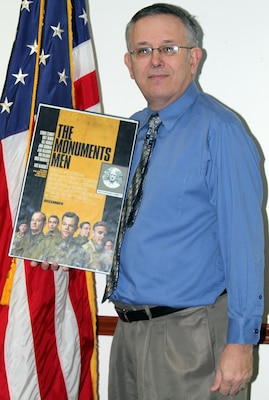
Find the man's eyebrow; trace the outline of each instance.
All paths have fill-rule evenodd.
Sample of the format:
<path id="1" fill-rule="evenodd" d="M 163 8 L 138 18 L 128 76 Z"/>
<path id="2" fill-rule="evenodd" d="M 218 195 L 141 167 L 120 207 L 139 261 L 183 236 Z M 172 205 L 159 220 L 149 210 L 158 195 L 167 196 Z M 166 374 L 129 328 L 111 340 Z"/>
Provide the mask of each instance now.
<path id="1" fill-rule="evenodd" d="M 151 43 L 147 41 L 141 41 L 139 42 L 138 42 L 134 45 L 139 46 L 146 46 L 150 47 L 151 45 Z M 168 44 L 175 43 L 175 40 L 169 39 L 164 39 L 163 41 L 162 39 L 162 44 Z"/>

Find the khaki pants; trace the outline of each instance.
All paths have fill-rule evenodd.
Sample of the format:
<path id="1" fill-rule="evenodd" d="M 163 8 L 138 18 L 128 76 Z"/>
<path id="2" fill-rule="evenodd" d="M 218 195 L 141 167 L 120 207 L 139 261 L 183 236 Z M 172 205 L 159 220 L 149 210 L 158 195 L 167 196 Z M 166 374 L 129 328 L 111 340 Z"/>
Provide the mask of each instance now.
<path id="1" fill-rule="evenodd" d="M 216 366 L 219 356 L 226 342 L 227 324 L 227 295 L 220 297 L 214 305 L 189 308 L 176 313 L 146 321 L 127 323 L 119 320 L 114 336 L 111 350 L 109 382 L 109 400 L 217 400 L 222 399 L 247 400 L 247 390 L 242 391 L 235 397 L 221 395 L 217 392 L 211 393 L 210 388 L 213 384 Z"/>

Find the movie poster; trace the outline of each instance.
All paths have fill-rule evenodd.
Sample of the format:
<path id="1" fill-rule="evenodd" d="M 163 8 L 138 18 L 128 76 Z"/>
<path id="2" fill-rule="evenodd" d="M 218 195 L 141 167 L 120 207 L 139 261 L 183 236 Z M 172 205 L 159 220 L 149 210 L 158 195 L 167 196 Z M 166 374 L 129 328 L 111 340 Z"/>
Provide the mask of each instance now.
<path id="1" fill-rule="evenodd" d="M 109 273 L 111 266 L 120 218 L 138 126 L 138 122 L 133 120 L 41 104 L 38 113 L 20 199 L 9 255 L 15 257 L 39 261 L 57 262 L 61 266 L 90 270 L 94 272 Z"/>

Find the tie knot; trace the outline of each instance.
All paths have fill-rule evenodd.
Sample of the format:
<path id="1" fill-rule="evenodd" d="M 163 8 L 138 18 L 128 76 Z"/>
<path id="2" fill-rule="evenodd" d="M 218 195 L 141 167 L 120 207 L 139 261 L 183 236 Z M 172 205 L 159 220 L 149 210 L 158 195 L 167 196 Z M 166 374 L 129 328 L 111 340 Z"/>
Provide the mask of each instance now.
<path id="1" fill-rule="evenodd" d="M 149 119 L 148 123 L 149 129 L 155 130 L 156 128 L 157 130 L 161 123 L 161 122 L 160 118 L 158 114 L 153 114 L 155 115 L 152 115 Z"/>

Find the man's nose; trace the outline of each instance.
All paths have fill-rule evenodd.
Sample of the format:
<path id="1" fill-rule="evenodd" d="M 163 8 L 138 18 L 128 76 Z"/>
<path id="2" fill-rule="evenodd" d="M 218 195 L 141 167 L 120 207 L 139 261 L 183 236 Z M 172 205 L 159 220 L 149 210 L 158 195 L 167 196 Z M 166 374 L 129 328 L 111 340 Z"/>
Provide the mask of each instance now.
<path id="1" fill-rule="evenodd" d="M 157 66 L 162 64 L 163 62 L 163 57 L 159 50 L 160 49 L 154 48 L 151 55 L 151 62 L 153 66 Z"/>

